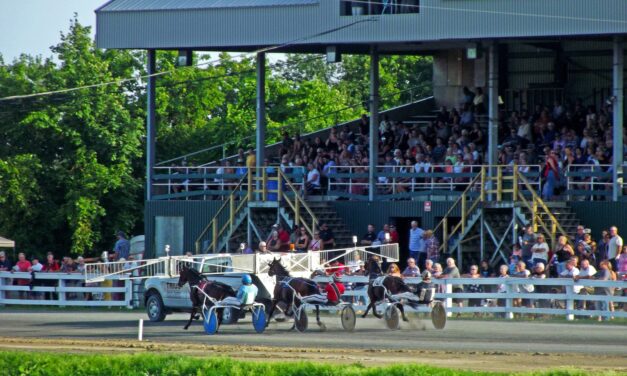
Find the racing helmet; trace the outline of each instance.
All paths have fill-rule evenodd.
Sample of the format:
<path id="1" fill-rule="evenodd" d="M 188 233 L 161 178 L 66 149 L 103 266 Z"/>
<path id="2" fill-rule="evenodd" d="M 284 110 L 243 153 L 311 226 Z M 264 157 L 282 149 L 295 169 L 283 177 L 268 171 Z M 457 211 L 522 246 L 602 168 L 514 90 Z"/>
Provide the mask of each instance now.
<path id="1" fill-rule="evenodd" d="M 430 280 L 432 276 L 431 272 L 427 270 L 425 271 L 421 274 L 422 279 L 425 280 Z"/>
<path id="2" fill-rule="evenodd" d="M 245 273 L 242 277 L 242 284 L 247 285 L 253 284 L 252 283 L 252 279 L 250 275 L 246 274 Z"/>

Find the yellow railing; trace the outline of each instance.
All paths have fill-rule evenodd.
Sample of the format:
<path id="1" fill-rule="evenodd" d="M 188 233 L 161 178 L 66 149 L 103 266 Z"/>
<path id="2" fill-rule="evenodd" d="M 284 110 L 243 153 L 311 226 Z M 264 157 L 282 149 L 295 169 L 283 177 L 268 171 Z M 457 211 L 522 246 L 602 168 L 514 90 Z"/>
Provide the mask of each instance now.
<path id="1" fill-rule="evenodd" d="M 520 201 L 532 212 L 532 224 L 535 232 L 539 226 L 549 235 L 553 248 L 556 243 L 558 234 L 567 235 L 557 220 L 526 178 L 518 169 L 516 165 L 497 165 L 495 166 L 483 166 L 478 174 L 468 184 L 467 188 L 453 204 L 440 222 L 433 231 L 442 230 L 442 243 L 439 250 L 447 253 L 450 239 L 454 236 L 465 232 L 468 219 L 478 207 L 479 203 L 488 202 L 488 195 L 492 196 L 491 202 L 501 202 L 506 201 L 513 202 Z M 449 217 L 459 206 L 461 213 L 461 217 L 459 222 L 449 230 Z M 479 195 L 473 199 L 471 192 L 475 191 L 479 185 Z M 525 196 L 521 187 L 532 195 L 531 200 Z M 550 218 L 545 222 L 539 214 L 544 213 Z"/>
<path id="2" fill-rule="evenodd" d="M 317 218 L 313 212 L 306 203 L 304 199 L 300 195 L 298 191 L 279 168 L 278 173 L 280 180 L 284 181 L 287 189 L 292 194 L 293 198 L 286 192 L 279 192 L 279 195 L 292 210 L 294 214 L 294 218 L 295 224 L 302 226 L 305 228 L 311 239 L 316 230 L 318 223 Z M 305 220 L 302 215 L 303 211 L 309 215 L 310 223 Z"/>
<path id="3" fill-rule="evenodd" d="M 210 222 L 203 230 L 196 240 L 195 245 L 196 254 L 203 253 L 208 249 L 215 253 L 219 244 L 219 239 L 227 229 L 232 232 L 235 222 L 235 218 L 240 211 L 246 206 L 248 200 L 248 196 L 239 196 L 237 192 L 240 192 L 242 186 L 247 177 L 241 178 L 241 180 L 221 206 Z M 211 241 L 207 249 L 201 249 L 202 240 L 211 229 Z M 225 210 L 228 210 L 228 217 L 223 225 L 220 225 L 220 220 Z M 240 198 L 238 203 L 236 198 Z"/>
<path id="4" fill-rule="evenodd" d="M 554 249 L 557 242 L 558 235 L 568 236 L 567 234 L 560 224 L 557 219 L 543 201 L 534 190 L 529 182 L 523 174 L 517 171 L 515 175 L 523 186 L 530 192 L 532 196 L 531 200 L 527 199 L 522 192 L 518 191 L 518 199 L 529 209 L 532 214 L 532 225 L 535 233 L 537 231 L 539 224 L 551 239 L 551 249 Z M 541 212 L 547 215 L 549 219 L 547 224 L 541 217 Z"/>

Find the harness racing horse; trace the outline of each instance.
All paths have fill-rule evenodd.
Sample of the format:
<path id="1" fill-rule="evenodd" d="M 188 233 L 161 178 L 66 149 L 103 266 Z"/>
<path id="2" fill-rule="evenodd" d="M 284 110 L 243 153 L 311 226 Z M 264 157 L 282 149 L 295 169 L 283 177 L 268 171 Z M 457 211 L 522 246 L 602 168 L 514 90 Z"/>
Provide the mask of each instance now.
<path id="1" fill-rule="evenodd" d="M 272 302 L 272 307 L 269 313 L 268 318 L 271 318 L 278 303 L 281 302 L 286 305 L 286 315 L 290 310 L 296 319 L 296 313 L 299 309 L 301 305 L 301 298 L 320 294 L 319 288 L 316 282 L 312 280 L 304 278 L 291 277 L 289 273 L 281 263 L 280 259 L 274 259 L 267 265 L 269 266 L 268 275 L 275 277 L 276 281 Z M 325 328 L 324 324 L 320 321 L 318 304 L 314 304 L 316 308 L 316 320 L 318 325 L 321 329 Z M 293 330 L 296 326 L 295 322 L 290 330 Z M 267 324 L 269 324 L 270 320 L 268 319 Z"/>
<path id="2" fill-rule="evenodd" d="M 376 304 L 384 300 L 389 296 L 404 293 L 414 293 L 401 277 L 387 276 L 381 276 L 381 270 L 378 264 L 378 260 L 372 257 L 370 257 L 366 265 L 366 269 L 370 279 L 367 292 L 369 297 L 370 302 L 362 318 L 366 317 L 371 308 L 374 316 L 378 318 L 382 318 L 382 315 L 378 314 L 376 308 Z M 398 307 L 402 316 L 403 321 L 407 321 L 402 304 L 397 304 Z"/>
<path id="3" fill-rule="evenodd" d="M 207 280 L 201 273 L 194 269 L 189 267 L 183 266 L 180 270 L 180 275 L 178 283 L 179 288 L 188 283 L 190 287 L 190 297 L 192 304 L 192 309 L 189 320 L 184 327 L 186 331 L 194 318 L 199 311 L 202 314 L 203 303 L 207 300 L 207 296 L 219 301 L 223 300 L 228 297 L 235 297 L 236 293 L 231 286 L 221 282 Z M 222 323 L 222 312 L 218 312 L 218 323 Z M 209 300 L 207 306 L 210 307 L 214 304 Z"/>

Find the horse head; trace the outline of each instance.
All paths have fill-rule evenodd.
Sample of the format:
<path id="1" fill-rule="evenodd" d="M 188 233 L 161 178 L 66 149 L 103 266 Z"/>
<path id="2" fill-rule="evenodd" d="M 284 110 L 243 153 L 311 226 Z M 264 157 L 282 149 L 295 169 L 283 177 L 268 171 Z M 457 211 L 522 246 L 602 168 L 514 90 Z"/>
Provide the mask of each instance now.
<path id="1" fill-rule="evenodd" d="M 284 266 L 281 264 L 281 260 L 276 258 L 275 258 L 270 262 L 268 264 L 268 275 L 271 276 L 276 276 L 276 275 L 280 276 L 287 275 L 288 273 Z"/>
<path id="2" fill-rule="evenodd" d="M 181 287 L 187 283 L 188 281 L 188 276 L 189 270 L 186 266 L 182 266 L 180 269 L 179 274 L 178 286 Z"/>
<path id="3" fill-rule="evenodd" d="M 379 275 L 382 274 L 381 265 L 380 267 L 379 261 L 379 257 L 377 256 L 373 256 L 369 257 L 366 263 L 366 269 L 369 275 L 370 274 L 375 274 Z"/>

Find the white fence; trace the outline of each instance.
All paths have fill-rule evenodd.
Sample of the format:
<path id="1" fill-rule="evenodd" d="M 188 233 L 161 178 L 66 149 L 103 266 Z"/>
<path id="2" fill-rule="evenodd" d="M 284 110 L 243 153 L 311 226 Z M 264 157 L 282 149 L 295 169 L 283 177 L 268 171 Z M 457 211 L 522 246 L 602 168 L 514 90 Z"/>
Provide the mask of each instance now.
<path id="1" fill-rule="evenodd" d="M 620 309 L 620 303 L 627 304 L 627 296 L 623 296 L 622 290 L 627 288 L 627 281 L 608 281 L 582 280 L 575 282 L 571 279 L 556 278 L 552 279 L 496 278 L 461 278 L 457 279 L 434 279 L 433 283 L 437 286 L 435 299 L 443 301 L 449 316 L 454 313 L 492 313 L 501 315 L 506 318 L 513 319 L 515 314 L 548 315 L 564 316 L 568 320 L 574 320 L 574 316 L 597 316 L 627 318 L 627 312 Z M 342 280 L 345 285 L 352 285 L 352 289 L 348 289 L 343 296 L 351 296 L 355 309 L 365 310 L 369 300 L 367 294 L 368 277 L 359 276 L 344 276 Z M 609 287 L 614 288 L 614 295 L 588 295 L 574 292 L 580 287 Z M 485 292 L 479 293 L 465 292 L 453 292 L 453 286 L 481 285 Z M 483 301 L 480 306 L 471 307 L 466 304 L 466 299 L 475 299 Z M 613 303 L 616 308 L 614 312 L 609 311 L 609 304 L 602 305 L 605 309 L 596 309 L 598 302 Z M 519 299 L 530 300 L 531 304 L 527 307 L 513 304 Z M 415 310 L 407 306 L 407 311 L 418 312 L 430 312 L 430 308 L 425 306 Z M 530 293 L 524 292 L 520 285 L 533 285 L 535 291 Z M 406 284 L 413 285 L 421 282 L 420 278 L 406 278 Z M 464 301 L 464 305 L 460 307 L 453 303 L 453 299 L 459 299 Z M 551 292 L 541 293 L 537 292 L 539 286 L 543 286 Z M 328 281 L 329 277 L 318 277 L 317 281 Z M 586 303 L 588 309 L 579 309 Z"/>
<path id="2" fill-rule="evenodd" d="M 70 274 L 66 273 L 58 273 L 38 272 L 34 273 L 24 272 L 0 272 L 0 305 L 46 305 L 63 306 L 100 307 L 110 307 L 114 306 L 132 308 L 132 298 L 133 292 L 132 281 L 124 275 L 109 276 L 106 281 L 99 283 L 85 283 L 85 276 L 81 273 Z"/>

